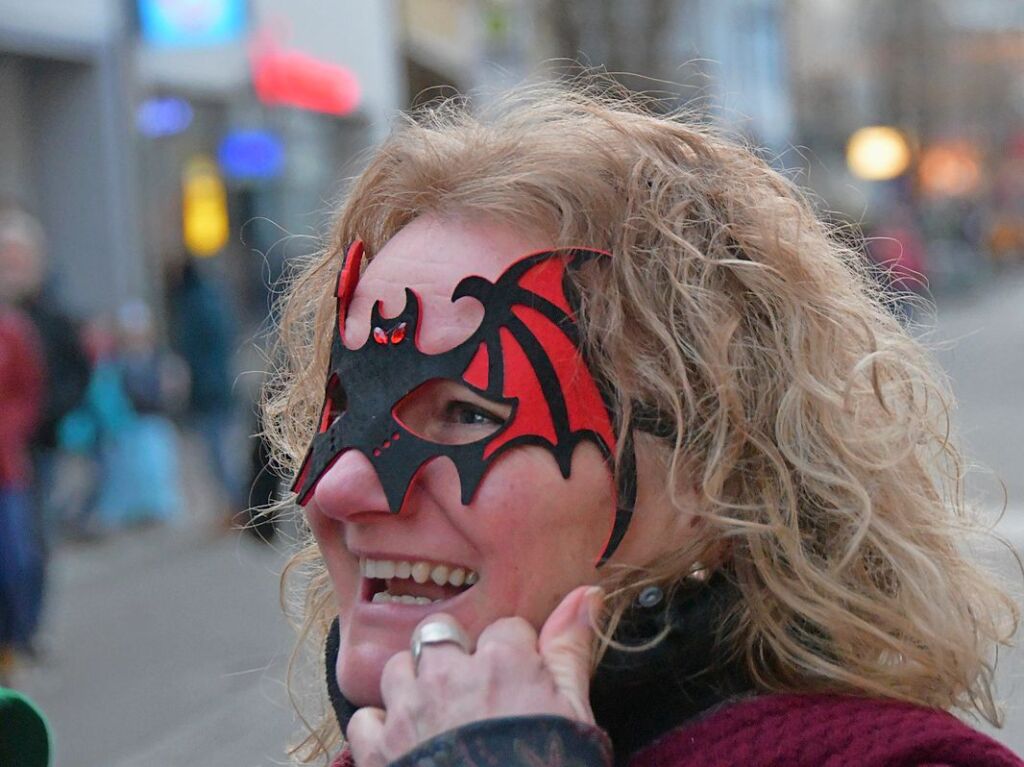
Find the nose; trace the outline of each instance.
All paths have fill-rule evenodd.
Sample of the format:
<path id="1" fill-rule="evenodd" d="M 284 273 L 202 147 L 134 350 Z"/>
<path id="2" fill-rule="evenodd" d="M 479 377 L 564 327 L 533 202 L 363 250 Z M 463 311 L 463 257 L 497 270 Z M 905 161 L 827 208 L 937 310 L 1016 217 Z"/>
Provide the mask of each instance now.
<path id="1" fill-rule="evenodd" d="M 323 475 L 314 488 L 311 501 L 314 508 L 326 516 L 339 520 L 345 520 L 355 515 L 370 513 L 388 513 L 389 509 L 386 496 L 378 475 L 367 457 L 358 450 L 350 449 L 339 456 Z"/>

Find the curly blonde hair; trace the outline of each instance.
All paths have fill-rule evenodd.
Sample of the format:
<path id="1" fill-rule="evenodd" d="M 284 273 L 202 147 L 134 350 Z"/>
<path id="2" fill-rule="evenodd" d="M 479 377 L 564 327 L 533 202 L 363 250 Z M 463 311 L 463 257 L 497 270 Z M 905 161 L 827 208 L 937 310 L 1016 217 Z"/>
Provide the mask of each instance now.
<path id="1" fill-rule="evenodd" d="M 674 422 L 674 439 L 663 440 L 668 488 L 696 487 L 708 545 L 726 551 L 721 566 L 741 593 L 720 647 L 743 662 L 758 688 L 765 691 L 827 691 L 887 697 L 1001 719 L 992 691 L 994 653 L 1017 629 L 1018 608 L 998 582 L 964 554 L 963 535 L 981 530 L 962 494 L 964 461 L 950 437 L 951 392 L 927 353 L 892 316 L 860 254 L 843 245 L 794 185 L 745 147 L 697 121 L 651 113 L 634 99 L 589 95 L 577 87 L 544 86 L 521 89 L 473 114 L 464 101 L 448 100 L 403 118 L 349 188 L 329 244 L 295 272 L 280 319 L 282 367 L 264 405 L 267 428 L 284 471 L 294 473 L 313 434 L 322 397 L 333 311 L 332 289 L 345 243 L 360 237 L 372 255 L 406 224 L 424 213 L 479 217 L 549 234 L 553 246 L 585 245 L 613 252 L 606 266 L 577 274 L 582 303 L 579 321 L 595 372 L 612 383 L 626 429 L 635 402 Z M 312 546 L 297 556 L 289 572 L 302 571 L 302 635 L 319 652 L 334 611 L 329 582 Z M 694 551 L 675 552 L 640 570 L 608 570 L 608 614 L 612 624 L 643 584 L 678 583 L 693 567 Z M 325 706 L 301 749 L 309 761 L 339 742 L 337 728 Z"/>

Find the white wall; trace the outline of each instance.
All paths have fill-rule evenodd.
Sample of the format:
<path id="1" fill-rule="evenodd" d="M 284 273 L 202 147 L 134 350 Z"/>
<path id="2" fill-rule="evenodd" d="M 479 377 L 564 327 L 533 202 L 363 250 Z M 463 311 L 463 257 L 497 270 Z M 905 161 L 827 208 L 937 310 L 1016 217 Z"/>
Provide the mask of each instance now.
<path id="1" fill-rule="evenodd" d="M 15 184 L 14 193 L 37 213 L 47 233 L 50 260 L 68 309 L 86 315 L 101 306 L 146 294 L 145 276 L 139 256 L 140 242 L 134 209 L 131 139 L 128 96 L 130 87 L 122 53 L 128 0 L 0 0 L 0 62 L 16 62 L 0 89 L 4 111 L 0 136 L 4 184 Z"/>

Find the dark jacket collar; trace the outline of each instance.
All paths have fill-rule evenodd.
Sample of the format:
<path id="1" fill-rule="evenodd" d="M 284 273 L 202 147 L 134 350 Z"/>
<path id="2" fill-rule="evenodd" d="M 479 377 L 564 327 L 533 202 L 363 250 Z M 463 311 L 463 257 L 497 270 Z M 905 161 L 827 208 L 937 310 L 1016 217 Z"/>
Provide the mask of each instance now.
<path id="1" fill-rule="evenodd" d="M 716 575 L 706 583 L 681 587 L 674 593 L 646 606 L 636 603 L 625 615 L 615 633 L 616 640 L 626 646 L 642 646 L 663 635 L 661 640 L 642 650 L 608 649 L 599 665 L 591 684 L 591 703 L 597 724 L 607 731 L 614 745 L 617 764 L 623 764 L 632 753 L 678 725 L 753 689 L 742 665 L 719 650 L 721 637 L 726 633 L 729 608 L 738 600 L 738 591 L 724 576 Z"/>

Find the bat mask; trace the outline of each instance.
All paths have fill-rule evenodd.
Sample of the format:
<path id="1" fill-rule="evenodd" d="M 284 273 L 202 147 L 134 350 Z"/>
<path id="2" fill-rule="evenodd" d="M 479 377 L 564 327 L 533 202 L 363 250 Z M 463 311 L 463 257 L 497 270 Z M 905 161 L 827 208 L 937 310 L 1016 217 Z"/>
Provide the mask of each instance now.
<path id="1" fill-rule="evenodd" d="M 422 315 L 420 298 L 406 287 L 404 308 L 397 316 L 385 318 L 380 299 L 372 307 L 370 336 L 358 350 L 344 345 L 344 328 L 348 305 L 359 277 L 364 246 L 357 240 L 348 250 L 337 284 L 337 321 L 334 329 L 325 399 L 319 426 L 292 488 L 300 505 L 308 503 L 319 480 L 342 454 L 353 449 L 362 453 L 376 470 L 391 512 L 400 513 L 416 474 L 430 461 L 446 455 L 459 473 L 462 504 L 470 504 L 486 472 L 504 451 L 523 445 L 538 445 L 551 452 L 564 478 L 569 478 L 573 451 L 581 441 L 592 441 L 610 462 L 615 453 L 616 418 L 607 387 L 599 384 L 588 368 L 580 343 L 576 315 L 577 301 L 569 273 L 587 261 L 610 257 L 601 251 L 576 248 L 527 254 L 515 262 L 493 282 L 475 275 L 462 279 L 452 293 L 452 303 L 467 296 L 478 300 L 485 310 L 481 323 L 468 339 L 443 353 L 423 353 L 417 342 Z M 438 380 L 455 381 L 486 400 L 512 408 L 508 419 L 489 434 L 464 445 L 435 442 L 403 421 L 401 403 L 422 387 Z M 626 532 L 635 499 L 635 465 L 630 444 L 622 459 L 606 544 L 598 560 L 599 565 L 610 557 Z"/>

